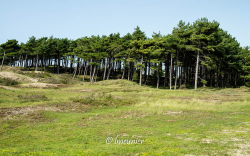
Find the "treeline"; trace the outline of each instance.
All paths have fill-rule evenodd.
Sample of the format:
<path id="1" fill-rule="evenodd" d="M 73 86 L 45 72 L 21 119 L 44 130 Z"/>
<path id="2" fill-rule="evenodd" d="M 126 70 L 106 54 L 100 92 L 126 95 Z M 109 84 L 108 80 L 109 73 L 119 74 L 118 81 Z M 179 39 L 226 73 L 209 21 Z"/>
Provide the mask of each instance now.
<path id="1" fill-rule="evenodd" d="M 26 43 L 18 44 L 17 40 L 9 40 L 5 43 L 1 45 L 0 54 L 1 64 L 23 67 L 33 70 L 48 70 L 57 73 L 72 73 L 73 77 L 82 75 L 83 80 L 87 80 L 94 82 L 98 80 L 115 79 L 126 79 L 136 81 L 141 85 L 143 84 L 154 85 L 158 87 L 167 87 L 174 89 L 185 87 L 194 87 L 195 89 L 200 86 L 219 87 L 237 87 L 245 84 L 249 85 L 250 75 L 250 51 L 248 47 L 242 48 L 235 38 L 219 27 L 219 23 L 215 21 L 209 21 L 205 18 L 201 18 L 191 24 L 180 21 L 178 25 L 174 28 L 171 34 L 167 35 L 163 35 L 154 32 L 151 38 L 147 38 L 144 32 L 137 26 L 132 34 L 129 33 L 123 36 L 118 33 L 111 34 L 108 36 L 97 36 L 85 37 L 74 40 L 70 40 L 66 38 L 43 37 L 38 39 L 32 36 Z"/>

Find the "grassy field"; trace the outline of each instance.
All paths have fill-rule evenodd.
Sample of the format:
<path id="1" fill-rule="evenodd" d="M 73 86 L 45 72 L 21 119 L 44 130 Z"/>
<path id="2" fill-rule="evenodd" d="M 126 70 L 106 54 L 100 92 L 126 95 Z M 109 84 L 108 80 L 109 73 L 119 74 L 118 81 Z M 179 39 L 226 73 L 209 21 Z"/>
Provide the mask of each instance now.
<path id="1" fill-rule="evenodd" d="M 250 88 L 224 89 L 200 89 L 196 91 L 192 90 L 180 90 L 172 91 L 164 89 L 157 89 L 144 86 L 140 86 L 135 83 L 124 80 L 110 80 L 108 81 L 103 81 L 92 84 L 85 82 L 68 84 L 60 87 L 44 88 L 35 88 L 27 87 L 23 88 L 16 86 L 0 87 L 0 155 L 151 155 L 250 155 Z M 140 142 L 126 142 L 126 140 L 135 140 Z"/>

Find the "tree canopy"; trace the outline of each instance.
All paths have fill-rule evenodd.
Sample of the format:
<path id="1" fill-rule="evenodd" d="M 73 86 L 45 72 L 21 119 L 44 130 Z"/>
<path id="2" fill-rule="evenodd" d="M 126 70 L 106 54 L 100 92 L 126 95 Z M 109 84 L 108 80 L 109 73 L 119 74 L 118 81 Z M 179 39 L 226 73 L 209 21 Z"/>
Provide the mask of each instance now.
<path id="1" fill-rule="evenodd" d="M 78 75 L 83 75 L 83 80 L 86 80 L 86 75 L 89 75 L 89 79 L 92 83 L 98 80 L 125 78 L 132 81 L 137 81 L 140 85 L 145 84 L 154 85 L 158 87 L 167 87 L 176 89 L 184 87 L 191 88 L 196 88 L 201 86 L 218 87 L 237 87 L 243 85 L 250 85 L 250 47 L 241 47 L 237 40 L 224 30 L 220 28 L 220 24 L 215 21 L 210 21 L 206 18 L 201 18 L 191 24 L 180 21 L 171 34 L 165 35 L 158 33 L 153 33 L 152 37 L 147 37 L 143 31 L 137 26 L 133 33 L 122 36 L 118 33 L 113 33 L 107 36 L 95 36 L 85 37 L 74 40 L 70 40 L 66 38 L 45 37 L 39 38 L 32 37 L 25 43 L 18 44 L 18 40 L 9 40 L 0 46 L 0 57 L 2 64 L 23 67 L 33 70 L 46 70 L 57 73 L 72 73 L 74 78 Z"/>

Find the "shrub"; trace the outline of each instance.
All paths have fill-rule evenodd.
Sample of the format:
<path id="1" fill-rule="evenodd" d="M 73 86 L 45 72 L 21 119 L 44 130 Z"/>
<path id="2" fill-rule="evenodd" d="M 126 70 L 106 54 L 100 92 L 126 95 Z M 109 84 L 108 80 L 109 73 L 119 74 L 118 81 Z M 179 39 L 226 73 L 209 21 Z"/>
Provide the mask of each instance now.
<path id="1" fill-rule="evenodd" d="M 17 96 L 20 101 L 23 102 L 32 102 L 43 101 L 47 101 L 48 99 L 45 95 L 35 94 L 25 94 L 23 95 L 19 95 Z"/>
<path id="2" fill-rule="evenodd" d="M 117 97 L 116 97 L 108 93 L 100 92 L 102 93 L 97 93 L 91 94 L 87 96 L 74 98 L 71 100 L 74 102 L 83 104 L 87 105 L 100 106 L 112 106 L 127 105 L 132 104 L 136 101 L 126 98 L 128 99 Z"/>

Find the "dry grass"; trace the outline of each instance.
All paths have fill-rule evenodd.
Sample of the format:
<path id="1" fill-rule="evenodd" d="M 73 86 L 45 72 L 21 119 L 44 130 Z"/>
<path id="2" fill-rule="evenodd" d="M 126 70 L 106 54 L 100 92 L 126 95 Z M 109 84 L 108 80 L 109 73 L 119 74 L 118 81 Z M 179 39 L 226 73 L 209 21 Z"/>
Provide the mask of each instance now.
<path id="1" fill-rule="evenodd" d="M 13 80 L 21 83 L 26 82 L 32 83 L 33 81 L 33 83 L 38 81 L 38 80 L 27 76 L 12 72 L 8 72 L 4 71 L 5 72 L 0 72 L 0 77 Z"/>

